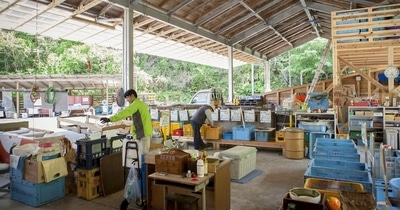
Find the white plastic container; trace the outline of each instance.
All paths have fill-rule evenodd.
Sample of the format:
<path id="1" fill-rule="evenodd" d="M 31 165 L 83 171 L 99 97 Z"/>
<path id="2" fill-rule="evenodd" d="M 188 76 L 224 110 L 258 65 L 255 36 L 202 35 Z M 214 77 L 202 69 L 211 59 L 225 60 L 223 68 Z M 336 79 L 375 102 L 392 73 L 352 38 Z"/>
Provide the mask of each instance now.
<path id="1" fill-rule="evenodd" d="M 197 176 L 200 177 L 204 177 L 204 163 L 202 159 L 198 159 L 200 160 L 197 160 Z"/>
<path id="2" fill-rule="evenodd" d="M 224 151 L 220 152 L 219 157 L 225 159 L 230 159 L 231 161 L 231 165 L 230 169 L 231 179 L 240 179 L 242 178 L 254 170 L 255 170 L 256 166 L 256 155 L 257 149 L 253 147 L 241 146 L 236 146 L 234 147 Z"/>

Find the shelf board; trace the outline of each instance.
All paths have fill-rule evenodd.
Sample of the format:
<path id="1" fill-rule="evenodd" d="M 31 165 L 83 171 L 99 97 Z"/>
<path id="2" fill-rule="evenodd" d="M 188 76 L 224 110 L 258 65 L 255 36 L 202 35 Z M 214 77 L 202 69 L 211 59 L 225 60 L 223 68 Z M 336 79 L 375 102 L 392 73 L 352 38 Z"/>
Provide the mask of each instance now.
<path id="1" fill-rule="evenodd" d="M 383 118 L 383 116 L 369 116 L 355 115 L 349 115 L 350 119 L 370 119 L 379 118 Z"/>
<path id="2" fill-rule="evenodd" d="M 369 131 L 377 130 L 381 130 L 384 128 L 382 127 L 374 127 L 370 128 L 366 128 L 368 132 Z M 349 130 L 354 131 L 361 131 L 361 126 L 357 127 L 353 127 L 355 126 L 351 127 L 350 126 Z"/>

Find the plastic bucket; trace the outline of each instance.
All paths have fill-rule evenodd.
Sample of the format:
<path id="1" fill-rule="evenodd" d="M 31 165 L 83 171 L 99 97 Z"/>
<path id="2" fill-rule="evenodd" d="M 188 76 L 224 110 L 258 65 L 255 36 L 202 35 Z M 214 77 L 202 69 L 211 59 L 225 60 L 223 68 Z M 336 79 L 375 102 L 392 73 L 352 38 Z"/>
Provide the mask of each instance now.
<path id="1" fill-rule="evenodd" d="M 393 197 L 400 198 L 400 178 L 394 178 L 390 180 L 389 183 L 393 190 Z"/>

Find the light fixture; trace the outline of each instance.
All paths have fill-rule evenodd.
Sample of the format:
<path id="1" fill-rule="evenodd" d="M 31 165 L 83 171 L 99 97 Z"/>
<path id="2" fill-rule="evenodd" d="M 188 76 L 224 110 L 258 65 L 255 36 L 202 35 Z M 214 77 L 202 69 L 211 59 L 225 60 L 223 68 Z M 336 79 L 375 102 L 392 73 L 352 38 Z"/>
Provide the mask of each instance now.
<path id="1" fill-rule="evenodd" d="M 357 82 L 361 81 L 361 76 L 356 76 L 356 80 Z"/>

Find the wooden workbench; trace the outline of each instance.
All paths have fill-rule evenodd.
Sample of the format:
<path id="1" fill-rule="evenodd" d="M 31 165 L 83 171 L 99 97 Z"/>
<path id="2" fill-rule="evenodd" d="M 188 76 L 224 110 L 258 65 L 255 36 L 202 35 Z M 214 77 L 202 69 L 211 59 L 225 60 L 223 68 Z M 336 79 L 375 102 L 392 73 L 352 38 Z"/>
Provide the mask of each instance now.
<path id="1" fill-rule="evenodd" d="M 87 116 L 65 117 L 57 117 L 57 127 L 59 128 L 70 129 L 71 127 L 76 129 L 78 133 L 82 133 L 83 128 L 101 132 L 102 135 L 104 131 L 105 131 L 117 129 L 126 129 L 131 127 L 131 125 L 123 124 L 125 123 L 120 122 L 117 124 L 107 125 L 107 124 L 103 127 L 96 125 L 96 120 L 100 119 L 101 118 L 97 116 L 87 115 Z M 67 124 L 62 124 L 62 123 L 66 123 Z"/>
<path id="2" fill-rule="evenodd" d="M 230 160 L 223 160 L 217 168 L 216 172 L 207 187 L 206 192 L 207 208 L 222 210 L 231 210 L 231 194 L 230 171 Z M 163 209 L 164 195 L 159 195 L 163 193 L 163 188 L 159 186 L 153 185 L 153 180 L 147 176 L 146 185 L 147 183 L 147 207 L 150 209 Z M 158 150 L 154 150 L 145 156 L 146 170 L 147 175 L 151 174 L 155 172 L 155 155 L 158 154 Z M 189 191 L 185 191 L 181 189 L 177 188 L 170 188 L 167 192 L 175 192 L 184 194 L 188 194 L 195 197 L 199 197 L 199 207 L 201 202 L 201 198 L 199 194 L 194 194 Z M 157 195 L 159 196 L 153 196 L 153 194 Z"/>

